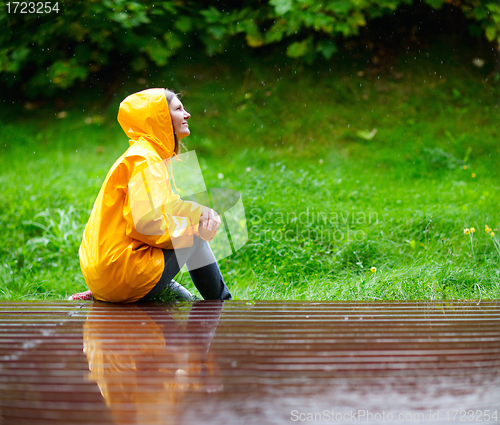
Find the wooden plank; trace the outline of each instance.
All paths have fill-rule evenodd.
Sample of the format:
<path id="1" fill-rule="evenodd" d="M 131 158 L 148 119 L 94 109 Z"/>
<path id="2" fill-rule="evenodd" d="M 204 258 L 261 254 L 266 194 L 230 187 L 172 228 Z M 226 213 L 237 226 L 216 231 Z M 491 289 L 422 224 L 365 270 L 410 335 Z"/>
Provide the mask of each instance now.
<path id="1" fill-rule="evenodd" d="M 500 300 L 487 301 L 378 302 L 254 301 L 207 302 L 168 304 L 117 305 L 81 302 L 0 302 L 0 424 L 28 424 L 227 424 L 231 423 L 280 424 L 297 422 L 332 423 L 338 414 L 344 415 L 340 422 L 350 422 L 353 414 L 363 423 L 416 423 L 453 422 L 450 411 L 496 412 L 500 422 Z M 374 415 L 393 414 L 393 420 L 379 420 Z M 469 422 L 484 422 L 477 413 Z"/>

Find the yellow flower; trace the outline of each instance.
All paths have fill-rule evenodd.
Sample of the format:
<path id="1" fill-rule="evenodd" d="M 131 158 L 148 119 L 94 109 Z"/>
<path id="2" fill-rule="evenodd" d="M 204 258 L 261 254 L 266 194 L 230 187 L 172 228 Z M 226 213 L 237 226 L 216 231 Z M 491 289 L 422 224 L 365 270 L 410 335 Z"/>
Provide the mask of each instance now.
<path id="1" fill-rule="evenodd" d="M 370 268 L 370 270 L 373 274 L 374 273 L 377 271 L 377 268 L 373 266 Z"/>
<path id="2" fill-rule="evenodd" d="M 470 230 L 471 233 L 474 233 L 475 232 L 475 228 L 473 227 L 471 227 Z"/>
<path id="3" fill-rule="evenodd" d="M 476 177 L 476 173 L 472 173 L 471 175 L 473 179 L 474 178 Z"/>
<path id="4" fill-rule="evenodd" d="M 490 227 L 487 225 L 485 225 L 485 231 L 486 233 L 490 233 L 492 231 Z"/>
<path id="5" fill-rule="evenodd" d="M 494 237 L 493 236 L 496 234 L 492 231 L 491 231 L 490 236 Z"/>
<path id="6" fill-rule="evenodd" d="M 470 233 L 470 230 L 467 228 L 464 229 L 464 234 L 467 235 Z"/>
<path id="7" fill-rule="evenodd" d="M 467 169 L 467 165 L 464 165 L 463 168 L 465 171 Z"/>

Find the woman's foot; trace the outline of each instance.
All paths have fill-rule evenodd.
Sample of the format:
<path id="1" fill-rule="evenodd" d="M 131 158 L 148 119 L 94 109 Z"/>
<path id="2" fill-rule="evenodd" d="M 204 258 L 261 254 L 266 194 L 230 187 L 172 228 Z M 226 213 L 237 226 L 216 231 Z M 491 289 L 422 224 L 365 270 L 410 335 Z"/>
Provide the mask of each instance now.
<path id="1" fill-rule="evenodd" d="M 74 300 L 93 301 L 94 299 L 94 297 L 92 295 L 90 290 L 83 292 L 74 294 L 67 299 L 70 300 Z"/>
<path id="2" fill-rule="evenodd" d="M 184 287 L 180 284 L 177 282 L 173 280 L 171 280 L 170 284 L 166 286 L 173 294 L 175 294 L 177 300 L 184 301 L 193 301 L 194 299 L 193 295 Z"/>

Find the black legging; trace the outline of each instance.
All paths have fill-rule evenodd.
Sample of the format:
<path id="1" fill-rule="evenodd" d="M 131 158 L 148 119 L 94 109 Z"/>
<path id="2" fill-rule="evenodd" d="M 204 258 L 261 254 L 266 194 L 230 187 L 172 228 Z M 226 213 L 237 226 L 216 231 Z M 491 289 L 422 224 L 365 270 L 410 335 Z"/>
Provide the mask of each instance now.
<path id="1" fill-rule="evenodd" d="M 163 249 L 165 266 L 164 270 L 160 279 L 153 289 L 139 301 L 147 301 L 160 292 L 169 285 L 171 281 L 185 264 L 188 270 L 194 284 L 204 299 L 213 300 L 228 300 L 232 297 L 222 277 L 219 267 L 208 242 L 195 236 L 192 247 L 176 249 Z"/>

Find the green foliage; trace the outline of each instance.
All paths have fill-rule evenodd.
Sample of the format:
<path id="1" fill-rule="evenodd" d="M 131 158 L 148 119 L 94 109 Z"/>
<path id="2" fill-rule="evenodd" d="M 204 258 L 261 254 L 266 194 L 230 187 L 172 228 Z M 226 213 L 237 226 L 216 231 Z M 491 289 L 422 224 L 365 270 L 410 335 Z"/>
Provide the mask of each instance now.
<path id="1" fill-rule="evenodd" d="M 39 93 L 49 95 L 85 80 L 91 75 L 113 69 L 141 71 L 153 65 L 164 66 L 181 51 L 201 44 L 208 56 L 223 52 L 238 39 L 253 48 L 278 43 L 289 57 L 311 63 L 320 56 L 329 59 L 336 53 L 339 40 L 358 35 L 370 20 L 393 13 L 404 5 L 411 5 L 413 0 L 329 0 L 321 2 L 314 0 L 271 0 L 259 2 L 259 7 L 236 4 L 218 8 L 200 0 L 189 3 L 173 0 L 152 1 L 108 0 L 92 0 L 81 2 L 65 0 L 64 14 L 41 25 L 32 24 L 29 29 L 11 34 L 8 29 L 8 21 L 5 5 L 0 6 L 0 24 L 4 29 L 0 34 L 0 72 L 6 85 L 11 85 L 22 80 L 22 89 L 27 96 L 33 97 Z M 472 22 L 471 31 L 477 34 L 484 34 L 489 41 L 500 41 L 500 6 L 495 0 L 465 0 L 456 4 Z M 433 9 L 443 8 L 444 0 L 424 0 Z"/>
<path id="2" fill-rule="evenodd" d="M 489 41 L 495 41 L 500 42 L 500 6 L 497 1 L 492 0 L 486 1 L 474 0 L 470 0 L 463 3 L 461 7 L 466 17 L 479 23 Z"/>
<path id="3" fill-rule="evenodd" d="M 191 136 L 186 140 L 189 148 L 197 151 L 207 188 L 228 187 L 241 192 L 247 215 L 250 240 L 240 251 L 219 263 L 232 294 L 239 299 L 391 299 L 500 298 L 500 228 L 498 116 L 497 100 L 490 83 L 483 83 L 484 74 L 473 75 L 439 56 L 439 71 L 447 81 L 434 74 L 436 52 L 431 50 L 429 59 L 423 51 L 417 64 L 396 65 L 404 77 L 396 81 L 388 74 L 346 79 L 344 70 L 319 66 L 295 75 L 291 66 L 279 69 L 256 63 L 244 77 L 232 62 L 214 69 L 204 65 L 178 64 L 175 71 L 157 77 L 153 84 L 172 78 L 177 87 L 187 87 L 183 103 L 192 115 Z M 116 122 L 116 103 L 102 119 L 89 121 L 81 103 L 75 103 L 64 118 L 55 118 L 52 109 L 18 110 L 10 106 L 1 106 L 0 183 L 3 189 L 0 199 L 0 298 L 63 298 L 86 289 L 77 254 L 82 231 L 100 187 L 109 168 L 128 146 L 126 137 Z M 193 293 L 197 293 L 186 273 L 177 280 Z M 137 90 L 137 83 L 131 82 L 124 86 L 124 94 Z M 475 227 L 472 242 L 462 229 Z M 496 234 L 492 237 L 482 229 L 487 223 Z M 346 58 L 345 69 L 354 68 Z M 159 299 L 170 299 L 166 292 Z"/>
<path id="4" fill-rule="evenodd" d="M 123 0 L 91 1 L 82 2 L 66 2 L 66 12 L 59 17 L 43 25 L 31 27 L 27 30 L 11 34 L 7 31 L 0 32 L 0 72 L 22 74 L 26 80 L 25 92 L 30 96 L 34 96 L 38 93 L 50 94 L 57 90 L 69 87 L 79 80 L 83 81 L 92 73 L 96 73 L 104 69 L 111 63 L 115 64 L 121 60 L 123 65 L 129 64 L 135 69 L 142 69 L 151 62 L 161 66 L 186 43 L 186 33 L 177 28 L 188 28 L 187 20 L 181 19 L 178 26 L 174 25 L 181 13 L 181 8 L 175 1 L 163 1 L 156 4 L 150 1 L 142 2 Z"/>
<path id="5" fill-rule="evenodd" d="M 70 256 L 77 252 L 81 241 L 81 235 L 83 232 L 83 225 L 72 205 L 67 210 L 56 208 L 53 214 L 47 209 L 35 215 L 34 220 L 23 221 L 23 225 L 27 227 L 28 233 L 30 225 L 40 231 L 40 235 L 29 239 L 26 244 L 28 251 L 32 254 L 36 253 L 43 256 L 51 265 L 56 266 L 63 264 L 68 261 L 66 255 Z"/>

